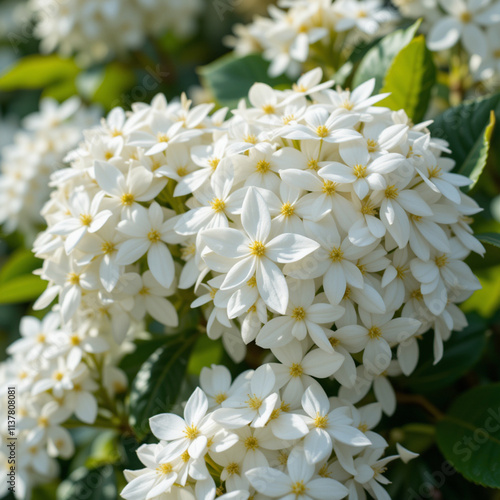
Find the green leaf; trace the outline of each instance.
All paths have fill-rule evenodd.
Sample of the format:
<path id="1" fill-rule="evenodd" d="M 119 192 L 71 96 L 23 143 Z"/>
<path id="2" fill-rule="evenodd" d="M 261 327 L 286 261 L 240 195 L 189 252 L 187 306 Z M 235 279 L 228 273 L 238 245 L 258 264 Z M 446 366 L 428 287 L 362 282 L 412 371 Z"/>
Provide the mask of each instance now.
<path id="1" fill-rule="evenodd" d="M 180 336 L 176 337 L 175 342 L 172 340 L 168 341 L 164 336 L 145 340 L 143 339 L 138 339 L 134 341 L 135 346 L 135 350 L 125 355 L 120 362 L 119 366 L 126 374 L 130 383 L 134 380 L 141 367 L 156 350 L 162 347 L 167 343 L 171 346 L 182 343 L 184 339 Z"/>
<path id="2" fill-rule="evenodd" d="M 2 267 L 0 270 L 0 284 L 5 283 L 16 277 L 30 273 L 41 266 L 41 260 L 37 259 L 30 250 L 22 249 L 12 254 L 7 262 Z"/>
<path id="3" fill-rule="evenodd" d="M 397 54 L 412 41 L 422 21 L 418 21 L 406 29 L 400 29 L 386 36 L 380 40 L 378 44 L 371 48 L 362 60 L 354 76 L 353 83 L 353 87 L 356 87 L 368 80 L 372 78 L 376 78 L 375 92 L 379 92 L 382 87 L 385 76 Z"/>
<path id="4" fill-rule="evenodd" d="M 492 110 L 490 114 L 490 120 L 487 126 L 485 127 L 483 135 L 479 137 L 463 164 L 456 170 L 457 173 L 463 175 L 472 179 L 473 183 L 467 186 L 467 190 L 471 190 L 475 186 L 481 175 L 487 163 L 490 147 L 490 143 L 496 121 L 495 112 Z"/>
<path id="5" fill-rule="evenodd" d="M 470 481 L 490 488 L 500 488 L 500 384 L 493 384 L 474 388 L 456 399 L 443 420 L 438 423 L 437 430 L 437 440 L 439 448 L 445 457 L 453 466 L 459 472 Z"/>
<path id="6" fill-rule="evenodd" d="M 83 467 L 77 469 L 65 480 L 60 485 L 57 490 L 57 500 L 74 500 L 78 498 L 92 498 L 92 500 L 116 500 L 118 493 L 116 483 L 115 471 L 111 465 L 90 469 Z"/>
<path id="7" fill-rule="evenodd" d="M 177 401 L 187 369 L 189 355 L 197 336 L 185 331 L 183 343 L 179 343 L 177 339 L 173 339 L 162 347 L 158 348 L 146 361 L 141 367 L 132 383 L 130 395 L 130 422 L 138 436 L 146 436 L 149 432 L 149 418 L 160 413 L 171 411 L 172 407 Z"/>
<path id="8" fill-rule="evenodd" d="M 80 71 L 80 69 L 72 59 L 63 58 L 57 55 L 31 55 L 18 60 L 13 66 L 0 76 L 0 90 L 8 91 L 20 89 L 36 89 L 41 88 L 66 80 L 74 80 Z"/>
<path id="9" fill-rule="evenodd" d="M 434 119 L 434 123 L 429 128 L 433 137 L 444 139 L 448 142 L 451 152 L 450 157 L 455 160 L 458 169 L 465 165 L 470 153 L 475 147 L 478 141 L 482 143 L 487 128 L 491 121 L 491 113 L 493 110 L 497 118 L 500 117 L 500 93 L 489 97 L 485 97 L 474 100 L 467 101 L 458 106 L 449 109 Z"/>
<path id="10" fill-rule="evenodd" d="M 117 106 L 123 106 L 127 104 L 126 102 L 127 91 L 133 87 L 136 81 L 134 73 L 131 69 L 119 63 L 111 63 L 106 66 L 100 83 L 92 96 L 92 102 L 102 105 L 107 111 Z"/>
<path id="11" fill-rule="evenodd" d="M 447 387 L 471 369 L 479 360 L 486 346 L 487 339 L 485 334 L 487 326 L 484 320 L 476 314 L 468 315 L 469 326 L 459 332 L 453 332 L 451 338 L 445 344 L 443 357 L 440 362 L 435 365 L 432 349 L 433 331 L 425 334 L 420 356 L 421 362 L 410 377 L 401 381 L 405 385 L 420 393 L 430 393 L 441 390 Z"/>
<path id="12" fill-rule="evenodd" d="M 409 117 L 417 124 L 423 119 L 429 104 L 433 87 L 436 82 L 436 68 L 434 64 L 432 55 L 427 48 L 425 38 L 421 34 L 400 51 L 394 59 L 386 75 L 382 92 L 392 94 L 378 104 L 385 106 L 395 111 L 404 109 Z"/>
<path id="13" fill-rule="evenodd" d="M 0 284 L 0 304 L 9 304 L 30 302 L 36 300 L 46 288 L 47 282 L 41 279 L 39 276 L 30 274 L 26 275 L 18 276 L 7 282 Z"/>
<path id="14" fill-rule="evenodd" d="M 204 335 L 199 338 L 190 357 L 187 371 L 189 374 L 199 376 L 203 367 L 209 366 L 212 364 L 218 364 L 221 362 L 224 350 L 221 340 L 215 341 Z"/>
<path id="15" fill-rule="evenodd" d="M 484 234 L 479 234 L 475 235 L 477 239 L 478 239 L 483 242 L 500 248 L 500 234 L 496 233 L 482 233 Z"/>
<path id="16" fill-rule="evenodd" d="M 289 85 L 291 82 L 287 77 L 283 76 L 276 78 L 268 77 L 269 62 L 265 61 L 261 55 L 256 54 L 240 57 L 233 54 L 229 54 L 208 65 L 202 67 L 198 70 L 201 78 L 204 84 L 212 93 L 216 101 L 223 106 L 236 107 L 241 98 L 246 98 L 251 87 L 254 83 L 259 82 L 266 83 L 273 87 L 281 85 Z"/>

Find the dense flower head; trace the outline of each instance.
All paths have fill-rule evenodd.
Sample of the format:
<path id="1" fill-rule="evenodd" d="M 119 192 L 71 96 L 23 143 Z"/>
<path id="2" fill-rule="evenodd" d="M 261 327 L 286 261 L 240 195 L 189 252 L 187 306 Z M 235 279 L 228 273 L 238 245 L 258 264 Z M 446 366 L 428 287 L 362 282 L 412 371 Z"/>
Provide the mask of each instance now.
<path id="1" fill-rule="evenodd" d="M 290 391 L 286 389 L 288 383 L 280 365 L 263 365 L 256 370 L 242 373 L 233 382 L 228 368 L 213 365 L 201 373 L 201 388 L 197 388 L 186 403 L 182 417 L 174 414 L 159 414 L 150 419 L 151 431 L 160 442 L 141 446 L 137 453 L 145 468 L 135 471 L 124 471 L 129 483 L 120 495 L 127 500 L 166 499 L 183 498 L 196 500 L 269 498 L 328 500 L 365 498 L 365 491 L 378 500 L 389 498 L 382 485 L 387 483 L 384 473 L 389 462 L 399 458 L 407 461 L 416 455 L 398 446 L 398 455 L 383 457 L 388 444 L 384 438 L 372 430 L 382 416 L 380 405 L 375 403 L 359 408 L 340 398 L 329 398 L 318 382 L 311 379 L 305 389 Z M 325 377 L 332 367 L 324 360 L 316 364 L 315 376 Z M 290 371 L 292 378 L 301 379 L 298 366 Z"/>
<path id="2" fill-rule="evenodd" d="M 424 21 L 423 28 L 428 33 L 427 44 L 432 51 L 445 51 L 454 47 L 460 43 L 470 57 L 469 64 L 475 78 L 482 81 L 494 78 L 498 79 L 500 75 L 500 29 L 500 2 L 496 0 L 487 0 L 479 2 L 472 0 L 395 0 L 396 4 L 404 16 L 412 18 L 422 17 Z"/>
<path id="3" fill-rule="evenodd" d="M 166 1 L 156 0 L 128 0 L 124 3 L 120 0 L 62 0 L 55 2 L 48 0 L 30 0 L 30 6 L 36 20 L 35 35 L 41 39 L 41 49 L 46 52 L 57 50 L 66 56 L 77 52 L 83 61 L 88 62 L 106 58 L 113 54 L 120 54 L 126 51 L 140 48 L 149 35 L 159 36 L 170 31 L 183 38 L 192 34 L 196 26 L 197 17 L 204 4 L 201 0 L 170 0 Z"/>
<path id="4" fill-rule="evenodd" d="M 22 130 L 16 133 L 12 143 L 3 147 L 0 157 L 1 161 L 0 180 L 0 222 L 7 233 L 19 229 L 30 243 L 43 224 L 43 218 L 40 213 L 43 206 L 49 198 L 50 192 L 49 181 L 51 173 L 63 166 L 63 160 L 67 153 L 81 141 L 83 130 L 98 122 L 99 112 L 97 108 L 84 108 L 78 98 L 72 98 L 61 104 L 49 98 L 41 100 L 40 111 L 27 116 L 24 120 Z"/>
<path id="5" fill-rule="evenodd" d="M 442 357 L 444 341 L 467 324 L 457 305 L 480 286 L 464 260 L 471 251 L 481 254 L 485 251 L 470 230 L 471 217 L 481 209 L 460 189 L 471 180 L 451 172 L 455 162 L 444 155 L 448 144 L 431 136 L 425 123 L 414 125 L 403 111 L 394 112 L 377 104 L 386 96 L 371 96 L 375 81 L 368 81 L 351 92 L 322 82 L 320 69 L 304 74 L 291 90 L 275 90 L 264 84 L 255 84 L 249 92 L 249 106 L 242 102 L 227 120 L 225 108 L 209 116 L 211 105 L 192 106 L 186 98 L 168 103 L 160 94 L 151 105 L 137 104 L 129 114 L 116 108 L 100 126 L 86 133 L 86 141 L 70 155 L 71 167 L 54 173 L 52 181 L 57 188 L 43 211 L 49 228 L 36 239 L 35 252 L 45 261 L 40 275 L 50 283 L 35 307 L 46 307 L 56 296 L 63 325 L 112 330 L 118 344 L 124 339 L 131 325 L 140 325 L 148 315 L 165 326 L 177 326 L 177 314 L 168 297 L 193 286 L 198 296 L 191 307 L 203 307 L 210 339 L 221 338 L 232 358 L 240 362 L 250 341 L 271 352 L 288 367 L 301 355 L 294 344 L 313 345 L 323 354 L 335 357 L 335 371 L 331 373 L 351 399 L 383 385 L 387 372 L 410 374 L 418 362 L 420 337 L 433 328 L 435 362 Z M 374 392 L 388 414 L 394 410 L 391 388 Z"/>
<path id="6" fill-rule="evenodd" d="M 269 6 L 269 17 L 256 17 L 253 22 L 247 25 L 237 24 L 234 29 L 234 35 L 226 38 L 227 45 L 233 47 L 238 54 L 244 55 L 258 51 L 263 53 L 264 58 L 272 62 L 269 71 L 272 77 L 286 73 L 293 78 L 301 74 L 305 68 L 310 67 L 310 61 L 322 60 L 325 53 L 333 50 L 344 51 L 362 41 L 372 40 L 387 31 L 397 18 L 394 11 L 385 7 L 383 0 L 281 0 L 277 6 Z M 331 64 L 326 59 L 324 64 Z"/>
<path id="7" fill-rule="evenodd" d="M 58 312 L 50 312 L 41 320 L 31 316 L 22 317 L 20 328 L 21 337 L 8 347 L 9 359 L 0 364 L 0 388 L 6 394 L 9 387 L 16 390 L 17 410 L 15 436 L 17 440 L 18 458 L 16 462 L 17 487 L 16 492 L 17 498 L 29 498 L 31 489 L 37 485 L 45 483 L 56 477 L 59 471 L 57 458 L 68 459 L 75 454 L 75 445 L 67 426 L 70 420 L 92 425 L 97 419 L 103 392 L 110 401 L 127 389 L 126 375 L 116 367 L 116 356 L 110 352 L 111 342 L 107 341 L 103 332 L 78 330 L 62 327 Z M 1 405 L 0 414 L 4 423 L 0 429 L 0 441 L 5 451 L 6 439 L 12 437 L 7 428 L 7 405 Z M 2 474 L 7 461 L 3 459 L 1 463 Z"/>

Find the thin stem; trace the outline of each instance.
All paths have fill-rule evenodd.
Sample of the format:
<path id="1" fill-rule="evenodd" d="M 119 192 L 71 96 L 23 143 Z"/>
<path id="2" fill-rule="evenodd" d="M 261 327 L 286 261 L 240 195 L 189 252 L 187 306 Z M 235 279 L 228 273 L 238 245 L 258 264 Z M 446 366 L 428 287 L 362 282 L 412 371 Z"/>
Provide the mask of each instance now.
<path id="1" fill-rule="evenodd" d="M 424 409 L 438 421 L 444 419 L 445 416 L 444 413 L 435 406 L 422 395 L 412 395 L 408 394 L 398 393 L 397 398 L 398 402 L 405 404 L 412 404 L 420 406 Z"/>

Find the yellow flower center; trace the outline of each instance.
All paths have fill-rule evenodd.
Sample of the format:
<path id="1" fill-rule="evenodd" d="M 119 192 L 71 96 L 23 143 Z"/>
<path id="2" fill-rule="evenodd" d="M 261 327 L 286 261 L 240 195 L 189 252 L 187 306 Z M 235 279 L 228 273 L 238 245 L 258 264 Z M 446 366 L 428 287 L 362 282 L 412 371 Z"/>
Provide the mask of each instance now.
<path id="1" fill-rule="evenodd" d="M 303 307 L 296 307 L 293 311 L 291 317 L 296 321 L 301 321 L 305 319 L 306 315 L 306 313 Z"/>
<path id="2" fill-rule="evenodd" d="M 163 143 L 168 143 L 170 139 L 167 135 L 163 133 L 159 133 L 157 137 L 158 142 Z"/>
<path id="3" fill-rule="evenodd" d="M 332 195 L 335 194 L 337 186 L 337 184 L 331 181 L 324 181 L 323 184 L 322 188 L 322 192 L 328 195 Z"/>
<path id="4" fill-rule="evenodd" d="M 165 464 L 161 464 L 157 467 L 156 471 L 161 474 L 164 475 L 170 474 L 173 470 L 173 467 L 171 463 L 163 463 Z"/>
<path id="5" fill-rule="evenodd" d="M 72 285 L 78 285 L 80 281 L 80 277 L 78 274 L 74 273 L 69 273 L 67 276 L 67 281 Z"/>
<path id="6" fill-rule="evenodd" d="M 303 370 L 302 366 L 298 363 L 293 363 L 290 368 L 289 372 L 292 377 L 296 378 L 302 376 L 303 372 Z"/>
<path id="7" fill-rule="evenodd" d="M 465 11 L 460 15 L 460 19 L 464 24 L 470 23 L 473 17 L 470 11 Z"/>
<path id="8" fill-rule="evenodd" d="M 273 105 L 269 104 L 262 106 L 262 109 L 265 114 L 274 114 L 275 112 L 275 108 Z"/>
<path id="9" fill-rule="evenodd" d="M 307 165 L 307 168 L 312 170 L 317 171 L 319 168 L 319 164 L 318 160 L 314 159 L 310 159 Z"/>
<path id="10" fill-rule="evenodd" d="M 411 298 L 414 299 L 419 300 L 419 301 L 423 300 L 423 296 L 420 289 L 415 289 L 411 294 Z"/>
<path id="11" fill-rule="evenodd" d="M 250 245 L 250 248 L 251 254 L 257 257 L 262 257 L 264 256 L 266 252 L 266 248 L 264 244 L 263 243 L 259 241 L 255 241 L 254 243 Z"/>
<path id="12" fill-rule="evenodd" d="M 329 339 L 330 345 L 334 348 L 340 344 L 340 340 L 339 339 L 334 337 L 330 337 Z"/>
<path id="13" fill-rule="evenodd" d="M 253 134 L 249 134 L 244 138 L 244 142 L 252 144 L 256 144 L 258 140 L 257 137 Z"/>
<path id="14" fill-rule="evenodd" d="M 396 267 L 397 274 L 397 278 L 402 280 L 406 277 L 405 276 L 409 269 L 408 267 L 400 266 L 401 267 Z"/>
<path id="15" fill-rule="evenodd" d="M 303 481 L 302 480 L 297 482 L 296 482 L 291 485 L 292 493 L 294 493 L 296 495 L 304 495 L 307 490 L 307 489 Z"/>
<path id="16" fill-rule="evenodd" d="M 365 178 L 367 175 L 367 167 L 363 165 L 358 164 L 353 167 L 353 172 L 355 176 L 359 179 Z"/>
<path id="17" fill-rule="evenodd" d="M 259 443 L 257 439 L 255 437 L 251 436 L 244 441 L 244 445 L 247 449 L 251 450 L 255 450 L 259 447 Z"/>
<path id="18" fill-rule="evenodd" d="M 254 276 L 247 281 L 247 286 L 252 287 L 250 288 L 255 288 L 257 285 L 256 277 Z"/>
<path id="19" fill-rule="evenodd" d="M 184 433 L 187 439 L 192 440 L 196 439 L 199 435 L 200 433 L 196 426 L 189 426 L 191 427 L 187 427 L 184 429 Z"/>
<path id="20" fill-rule="evenodd" d="M 321 138 L 325 138 L 328 137 L 329 133 L 329 129 L 324 125 L 319 125 L 316 130 L 316 134 Z"/>
<path id="21" fill-rule="evenodd" d="M 429 179 L 436 178 L 438 178 L 442 176 L 442 172 L 440 167 L 439 166 L 435 166 L 431 168 L 429 168 L 429 166 L 427 170 Z"/>
<path id="22" fill-rule="evenodd" d="M 262 405 L 263 401 L 254 394 L 253 396 L 248 395 L 249 399 L 245 402 L 250 409 L 257 411 Z"/>
<path id="23" fill-rule="evenodd" d="M 189 461 L 190 457 L 189 453 L 187 450 L 181 454 L 181 460 L 185 463 L 187 463 Z"/>
<path id="24" fill-rule="evenodd" d="M 226 470 L 229 476 L 236 475 L 234 474 L 238 475 L 240 471 L 240 468 L 238 464 L 233 462 L 227 465 Z"/>
<path id="25" fill-rule="evenodd" d="M 179 177 L 183 177 L 187 175 L 188 171 L 187 167 L 186 166 L 182 166 L 177 168 L 176 172 Z"/>
<path id="26" fill-rule="evenodd" d="M 78 335 L 77 336 L 76 334 L 71 336 L 70 341 L 73 346 L 77 346 L 80 345 L 81 341 Z"/>
<path id="27" fill-rule="evenodd" d="M 448 257 L 444 254 L 435 258 L 435 262 L 438 268 L 442 268 L 446 266 L 448 262 Z"/>
<path id="28" fill-rule="evenodd" d="M 38 426 L 43 427 L 48 427 L 49 425 L 49 420 L 45 417 L 39 417 L 37 421 L 38 425 Z"/>
<path id="29" fill-rule="evenodd" d="M 81 214 L 80 217 L 81 224 L 84 226 L 89 226 L 92 222 L 92 216 L 88 214 Z"/>
<path id="30" fill-rule="evenodd" d="M 148 240 L 152 243 L 158 243 L 161 239 L 161 235 L 159 231 L 157 230 L 151 230 L 148 234 L 147 236 Z"/>
<path id="31" fill-rule="evenodd" d="M 371 152 L 375 152 L 378 148 L 378 142 L 372 139 L 368 139 L 367 142 L 368 151 Z"/>
<path id="32" fill-rule="evenodd" d="M 210 203 L 211 206 L 213 210 L 217 213 L 223 212 L 224 211 L 226 207 L 226 203 L 222 200 L 217 198 L 214 198 Z"/>
<path id="33" fill-rule="evenodd" d="M 58 371 L 53 374 L 53 379 L 57 381 L 61 381 L 64 377 L 64 374 L 62 372 Z"/>
<path id="34" fill-rule="evenodd" d="M 106 160 L 109 160 L 114 157 L 114 156 L 113 152 L 107 151 L 104 156 Z"/>
<path id="35" fill-rule="evenodd" d="M 143 286 L 139 292 L 139 295 L 144 296 L 146 296 L 150 294 L 150 291 L 148 287 Z"/>
<path id="36" fill-rule="evenodd" d="M 281 215 L 283 215 L 285 217 L 289 217 L 293 215 L 294 215 L 295 209 L 295 208 L 291 203 L 287 202 L 288 203 L 283 204 L 281 208 Z"/>
<path id="37" fill-rule="evenodd" d="M 107 255 L 113 253 L 115 250 L 115 244 L 112 242 L 104 242 L 102 245 L 101 249 L 103 253 Z"/>
<path id="38" fill-rule="evenodd" d="M 216 169 L 220 163 L 221 160 L 218 158 L 213 158 L 208 161 L 209 166 L 214 170 L 216 170 Z"/>
<path id="39" fill-rule="evenodd" d="M 368 335 L 370 338 L 371 339 L 379 339 L 382 335 L 382 331 L 379 327 L 375 326 L 372 326 L 368 331 Z"/>
<path id="40" fill-rule="evenodd" d="M 135 198 L 133 194 L 131 193 L 126 193 L 121 196 L 121 204 L 125 206 L 131 206 L 134 202 Z"/>
<path id="41" fill-rule="evenodd" d="M 37 335 L 36 340 L 39 343 L 44 343 L 46 339 L 46 336 L 42 333 L 41 333 Z"/>
<path id="42" fill-rule="evenodd" d="M 318 413 L 314 421 L 314 424 L 316 428 L 325 429 L 328 425 L 328 415 L 321 415 Z"/>
<path id="43" fill-rule="evenodd" d="M 369 429 L 368 425 L 365 423 L 361 423 L 358 427 L 358 428 L 361 432 L 366 433 Z"/>
<path id="44" fill-rule="evenodd" d="M 345 100 L 341 106 L 341 107 L 349 111 L 351 111 L 354 107 L 354 103 L 348 100 Z"/>
<path id="45" fill-rule="evenodd" d="M 264 174 L 268 172 L 271 168 L 271 164 L 267 161 L 265 160 L 261 160 L 257 162 L 256 167 L 257 172 Z"/>
<path id="46" fill-rule="evenodd" d="M 387 187 L 385 191 L 385 197 L 388 199 L 395 199 L 399 196 L 398 189 L 393 185 L 388 187 Z"/>
<path id="47" fill-rule="evenodd" d="M 340 247 L 337 247 L 332 249 L 329 255 L 332 262 L 341 262 L 343 259 L 344 252 L 342 251 Z"/>
<path id="48" fill-rule="evenodd" d="M 214 399 L 215 399 L 216 404 L 220 404 L 219 405 L 227 399 L 227 395 L 224 393 L 220 393 L 216 395 Z"/>
<path id="49" fill-rule="evenodd" d="M 375 216 L 377 213 L 377 209 L 368 201 L 364 203 L 363 203 L 361 207 L 361 213 L 364 215 L 368 215 Z"/>

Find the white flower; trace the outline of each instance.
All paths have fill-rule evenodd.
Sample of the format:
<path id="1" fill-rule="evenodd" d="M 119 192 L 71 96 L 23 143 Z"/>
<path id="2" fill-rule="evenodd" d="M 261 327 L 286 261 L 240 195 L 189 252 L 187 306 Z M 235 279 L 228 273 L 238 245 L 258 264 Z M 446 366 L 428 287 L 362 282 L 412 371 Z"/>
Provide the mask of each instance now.
<path id="1" fill-rule="evenodd" d="M 164 221 L 164 215 L 160 206 L 156 202 L 151 204 L 148 210 L 141 206 L 137 206 L 131 209 L 130 214 L 119 223 L 118 230 L 130 238 L 120 244 L 116 258 L 116 262 L 120 265 L 132 264 L 146 254 L 150 271 L 158 282 L 167 289 L 171 286 L 175 277 L 174 262 L 166 243 L 175 242 L 178 238 L 173 231 L 173 221 Z"/>
<path id="2" fill-rule="evenodd" d="M 352 425 L 353 421 L 349 407 L 332 408 L 326 394 L 322 388 L 314 385 L 307 388 L 302 398 L 302 405 L 306 415 L 305 419 L 311 430 L 304 440 L 304 449 L 305 457 L 308 463 L 315 464 L 328 457 L 332 453 L 332 447 L 343 468 L 350 472 L 353 468 L 353 460 L 350 447 L 364 447 L 370 445 L 371 441 L 360 431 Z"/>
<path id="3" fill-rule="evenodd" d="M 485 56 L 487 51 L 487 42 L 486 37 L 481 27 L 499 23 L 500 21 L 500 3 L 496 2 L 492 4 L 491 0 L 487 0 L 478 2 L 473 0 L 439 0 L 440 6 L 449 14 L 435 24 L 429 34 L 427 43 L 430 49 L 436 51 L 448 49 L 452 47 L 460 40 L 470 54 L 477 54 L 480 56 Z"/>
<path id="4" fill-rule="evenodd" d="M 255 275 L 257 282 L 257 287 L 261 296 L 268 306 L 284 314 L 288 301 L 288 289 L 284 276 L 276 263 L 294 262 L 309 254 L 317 248 L 318 244 L 308 238 L 294 234 L 286 234 L 280 235 L 268 241 L 271 228 L 271 218 L 262 195 L 255 189 L 249 189 L 244 201 L 242 211 L 242 224 L 245 232 L 230 228 L 211 229 L 203 232 L 202 237 L 207 246 L 222 257 L 236 258 L 237 262 L 230 270 L 221 286 L 222 290 L 234 289 L 240 286 Z"/>
<path id="5" fill-rule="evenodd" d="M 222 408 L 215 411 L 213 415 L 214 420 L 228 428 L 232 428 L 236 429 L 249 424 L 257 428 L 265 426 L 269 419 L 278 399 L 278 395 L 274 390 L 276 380 L 272 368 L 268 365 L 263 365 L 256 370 L 249 383 L 239 387 L 233 395 L 221 404 Z"/>
<path id="6" fill-rule="evenodd" d="M 267 467 L 259 467 L 247 472 L 246 476 L 257 491 L 263 495 L 273 498 L 287 499 L 289 498 L 323 500 L 339 500 L 343 498 L 347 495 L 348 491 L 341 483 L 332 479 L 315 476 L 315 467 L 306 462 L 303 450 L 294 449 L 290 455 L 287 462 L 287 474 Z"/>
<path id="7" fill-rule="evenodd" d="M 208 408 L 208 402 L 206 396 L 202 390 L 197 388 L 188 401 L 184 409 L 184 419 L 174 414 L 162 414 L 151 418 L 150 423 L 151 429 L 154 435 L 168 443 L 159 455 L 164 458 L 167 457 L 171 460 L 180 457 L 186 450 L 190 457 L 197 458 L 201 456 L 206 450 L 208 440 L 205 434 L 210 427 L 210 420 L 206 416 Z"/>
<path id="8" fill-rule="evenodd" d="M 313 303 L 316 291 L 314 280 L 298 280 L 288 279 L 289 288 L 292 292 L 285 315 L 274 318 L 263 326 L 256 339 L 257 344 L 266 348 L 273 348 L 285 346 L 295 338 L 300 341 L 305 340 L 307 333 L 317 346 L 328 352 L 333 352 L 325 331 L 325 326 L 330 325 L 342 316 L 344 309 L 339 306 L 323 303 Z"/>

